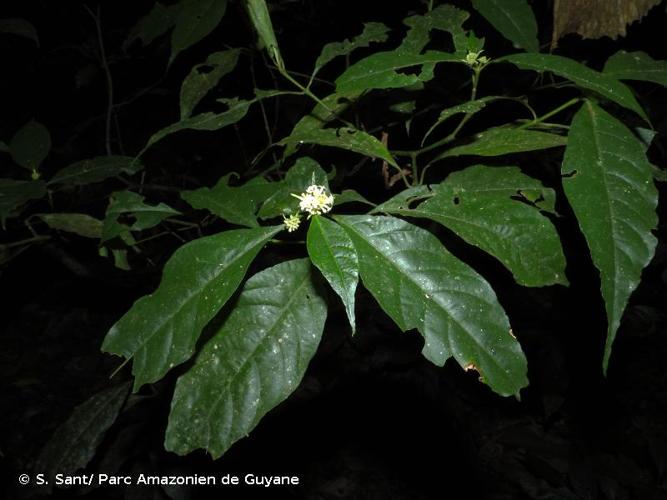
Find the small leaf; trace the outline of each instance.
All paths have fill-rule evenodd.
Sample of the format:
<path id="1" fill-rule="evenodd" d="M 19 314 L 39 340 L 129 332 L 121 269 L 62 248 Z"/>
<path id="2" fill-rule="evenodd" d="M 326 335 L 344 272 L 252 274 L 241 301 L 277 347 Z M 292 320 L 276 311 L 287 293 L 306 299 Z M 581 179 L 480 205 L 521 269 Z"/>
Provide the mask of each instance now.
<path id="1" fill-rule="evenodd" d="M 563 146 L 567 143 L 567 137 L 539 131 L 503 127 L 489 129 L 474 136 L 474 142 L 454 147 L 437 156 L 434 161 L 448 157 L 467 155 L 486 156 L 496 156 L 551 148 Z"/>
<path id="2" fill-rule="evenodd" d="M 247 281 L 236 306 L 219 331 L 207 342 L 192 368 L 178 379 L 175 390 L 165 438 L 165 449 L 183 455 L 199 448 L 205 449 L 215 458 L 220 457 L 237 441 L 252 431 L 266 413 L 283 401 L 297 388 L 320 342 L 326 317 L 326 303 L 319 295 L 312 281 L 310 264 L 306 258 L 282 263 L 258 273 Z"/>
<path id="3" fill-rule="evenodd" d="M 268 54 L 279 69 L 284 69 L 284 63 L 282 59 L 271 21 L 267 6 L 264 0 L 245 0 L 248 13 L 252 23 L 259 37 L 261 44 L 260 48 L 266 48 Z"/>
<path id="4" fill-rule="evenodd" d="M 645 146 L 619 121 L 592 102 L 586 102 L 573 119 L 563 162 L 563 173 L 572 174 L 562 179 L 565 193 L 576 215 L 581 229 L 588 243 L 593 261 L 600 272 L 601 290 L 606 306 L 608 328 L 603 365 L 606 372 L 614 339 L 624 310 L 631 294 L 639 284 L 641 273 L 654 254 L 657 239 L 651 234 L 657 224 L 656 210 L 658 195 L 653 179 L 652 167 L 645 157 Z"/>
<path id="5" fill-rule="evenodd" d="M 34 121 L 29 122 L 16 132 L 9 145 L 12 158 L 17 164 L 31 171 L 36 171 L 48 154 L 51 148 L 51 141 L 49 132 L 43 125 Z"/>
<path id="6" fill-rule="evenodd" d="M 165 265 L 162 281 L 155 292 L 137 300 L 130 310 L 109 330 L 101 350 L 133 360 L 134 390 L 138 390 L 143 384 L 158 381 L 171 368 L 189 359 L 194 351 L 195 344 L 202 330 L 233 294 L 246 273 L 248 267 L 259 251 L 283 226 L 233 230 L 195 240 L 180 247 Z"/>
<path id="7" fill-rule="evenodd" d="M 376 209 L 388 213 L 431 219 L 447 227 L 469 243 L 478 247 L 495 257 L 509 269 L 518 283 L 524 286 L 546 286 L 556 284 L 567 284 L 565 273 L 565 261 L 558 234 L 549 220 L 539 213 L 540 209 L 554 211 L 555 193 L 536 180 L 524 175 L 515 167 L 492 167 L 477 165 L 451 174 L 440 184 L 430 186 L 433 192 L 413 191 L 402 200 L 389 201 Z M 537 206 L 532 206 L 524 201 L 534 201 Z M 416 205 L 421 196 L 423 203 Z"/>
<path id="8" fill-rule="evenodd" d="M 308 186 L 315 184 L 324 186 L 328 188 L 328 177 L 326 173 L 316 161 L 307 157 L 303 157 L 298 159 L 294 165 L 289 169 L 283 181 L 276 184 L 276 188 L 274 192 L 262 205 L 259 211 L 259 217 L 263 219 L 267 219 L 283 215 L 296 214 L 299 210 L 299 201 L 291 194 L 299 194 L 305 192 Z"/>
<path id="9" fill-rule="evenodd" d="M 10 34 L 27 38 L 35 42 L 36 45 L 39 46 L 39 41 L 36 29 L 29 21 L 21 18 L 7 18 L 3 19 L 0 19 L 0 33 Z"/>
<path id="10" fill-rule="evenodd" d="M 0 222 L 4 229 L 6 219 L 17 214 L 14 212 L 30 200 L 39 199 L 46 195 L 46 185 L 42 180 L 23 181 L 0 178 Z"/>
<path id="11" fill-rule="evenodd" d="M 326 44 L 323 48 L 315 64 L 313 75 L 317 74 L 322 67 L 338 56 L 348 55 L 355 50 L 359 48 L 367 47 L 374 42 L 383 42 L 387 40 L 389 28 L 382 23 L 372 22 L 364 24 L 364 29 L 362 33 L 351 40 L 346 39 L 342 42 L 334 42 Z"/>
<path id="12" fill-rule="evenodd" d="M 85 467 L 93 458 L 106 433 L 116 420 L 126 400 L 131 384 L 127 382 L 104 390 L 94 395 L 86 401 L 75 407 L 68 419 L 58 427 L 40 453 L 34 465 L 34 472 L 45 474 L 45 480 L 52 484 L 56 474 L 70 475 Z"/>
<path id="13" fill-rule="evenodd" d="M 423 229 L 396 218 L 381 216 L 336 216 L 335 218 L 348 232 L 355 245 L 359 259 L 360 273 L 364 284 L 385 311 L 403 331 L 418 329 L 426 339 L 422 354 L 436 365 L 442 366 L 449 357 L 454 357 L 463 368 L 474 366 L 484 381 L 497 393 L 503 395 L 516 395 L 527 383 L 525 358 L 518 343 L 511 333 L 509 322 L 491 287 L 479 274 L 449 253 L 434 235 Z"/>
<path id="14" fill-rule="evenodd" d="M 171 64 L 178 54 L 201 40 L 209 34 L 221 21 L 225 13 L 227 6 L 227 0 L 182 0 L 179 5 L 178 13 L 176 17 L 174 29 L 171 38 L 171 54 L 169 65 Z"/>
<path id="15" fill-rule="evenodd" d="M 49 184 L 85 185 L 103 181 L 108 178 L 115 177 L 123 173 L 128 175 L 132 175 L 144 168 L 141 162 L 136 158 L 124 156 L 102 156 L 94 158 L 78 161 L 58 171 L 49 182 Z"/>
<path id="16" fill-rule="evenodd" d="M 526 0 L 472 0 L 474 8 L 492 24 L 504 37 L 512 42 L 516 48 L 521 48 L 529 52 L 539 52 L 539 44 L 537 36 L 537 24 L 533 11 Z"/>
<path id="17" fill-rule="evenodd" d="M 430 31 L 435 30 L 447 32 L 452 36 L 455 51 L 460 58 L 464 57 L 467 50 L 468 43 L 465 31 L 462 26 L 469 16 L 467 12 L 448 4 L 444 4 L 435 7 L 429 12 L 423 15 L 414 15 L 407 18 L 402 22 L 410 28 L 397 51 L 403 53 L 420 54 L 431 39 Z"/>
<path id="18" fill-rule="evenodd" d="M 307 235 L 307 250 L 312 263 L 318 268 L 334 290 L 342 299 L 353 333 L 355 332 L 355 293 L 358 281 L 358 259 L 353 242 L 344 230 L 336 223 L 326 218 L 317 215 L 312 217 Z"/>
<path id="19" fill-rule="evenodd" d="M 179 13 L 182 7 L 182 2 L 166 6 L 158 2 L 156 2 L 150 12 L 140 20 L 133 28 L 123 44 L 123 49 L 126 50 L 133 43 L 137 40 L 141 41 L 142 45 L 146 46 L 165 33 L 174 27 Z"/>
<path id="20" fill-rule="evenodd" d="M 609 77 L 621 80 L 634 80 L 649 81 L 667 87 L 667 61 L 653 59 L 644 52 L 631 52 L 619 51 L 610 57 L 607 61 L 604 68 L 603 73 Z"/>
<path id="21" fill-rule="evenodd" d="M 102 235 L 102 221 L 88 215 L 79 213 L 53 213 L 49 214 L 38 214 L 37 216 L 49 226 L 54 229 L 73 233 L 88 238 L 99 239 Z"/>
<path id="22" fill-rule="evenodd" d="M 181 120 L 190 117 L 194 108 L 209 91 L 216 86 L 221 78 L 232 71 L 236 66 L 241 49 L 230 49 L 209 55 L 204 63 L 194 66 L 182 84 L 180 94 L 180 102 Z"/>
<path id="23" fill-rule="evenodd" d="M 421 82 L 427 81 L 433 78 L 433 65 L 443 62 L 453 62 L 462 63 L 460 56 L 451 53 L 432 51 L 428 51 L 423 54 L 407 52 L 401 52 L 397 51 L 379 52 L 371 55 L 349 67 L 336 81 L 336 92 L 341 93 L 349 93 L 360 92 L 373 89 L 385 89 L 406 87 Z M 409 74 L 399 71 L 418 65 L 423 66 L 422 71 L 418 74 Z"/>
<path id="24" fill-rule="evenodd" d="M 503 99 L 503 96 L 489 96 L 482 98 L 465 102 L 445 109 L 441 112 L 437 120 L 429 129 L 422 140 L 422 147 L 428 137 L 433 131 L 437 127 L 451 117 L 457 114 L 464 113 L 471 115 L 480 111 L 485 107 L 487 103 L 499 99 Z"/>
<path id="25" fill-rule="evenodd" d="M 240 187 L 230 187 L 228 183 L 232 174 L 228 174 L 220 179 L 213 188 L 202 188 L 195 190 L 181 192 L 181 197 L 196 209 L 206 209 L 223 219 L 233 224 L 251 227 L 258 227 L 256 212 L 258 207 L 278 189 L 277 183 L 270 183 L 260 178 L 256 178 Z"/>
<path id="26" fill-rule="evenodd" d="M 5 142 L 1 141 L 0 142 L 0 152 L 9 153 L 10 153 L 10 149 L 8 145 Z"/>
<path id="27" fill-rule="evenodd" d="M 636 112 L 645 120 L 649 121 L 644 111 L 637 101 L 629 88 L 617 80 L 607 75 L 594 70 L 570 58 L 551 54 L 542 54 L 523 53 L 506 56 L 493 62 L 509 62 L 522 69 L 538 71 L 548 71 L 573 82 L 578 86 L 595 92 L 621 106 Z"/>

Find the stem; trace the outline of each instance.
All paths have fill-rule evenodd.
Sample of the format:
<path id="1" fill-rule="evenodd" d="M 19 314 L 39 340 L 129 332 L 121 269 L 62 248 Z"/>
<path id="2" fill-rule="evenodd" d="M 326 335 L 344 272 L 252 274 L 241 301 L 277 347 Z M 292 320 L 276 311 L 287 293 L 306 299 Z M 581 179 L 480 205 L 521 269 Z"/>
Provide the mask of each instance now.
<path id="1" fill-rule="evenodd" d="M 524 124 L 517 128 L 519 130 L 525 129 L 540 123 L 553 116 L 557 114 L 571 106 L 581 101 L 581 98 L 573 98 L 560 106 L 545 114 L 535 119 Z"/>

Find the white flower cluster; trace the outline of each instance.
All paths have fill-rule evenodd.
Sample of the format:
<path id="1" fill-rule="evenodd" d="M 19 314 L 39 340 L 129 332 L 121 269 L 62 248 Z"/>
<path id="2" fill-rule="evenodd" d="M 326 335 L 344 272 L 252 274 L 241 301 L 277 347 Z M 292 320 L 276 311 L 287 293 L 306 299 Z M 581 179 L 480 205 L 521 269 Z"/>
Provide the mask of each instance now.
<path id="1" fill-rule="evenodd" d="M 466 64 L 473 68 L 485 65 L 491 60 L 485 56 L 481 56 L 482 51 L 477 52 L 468 52 L 466 56 L 463 60 Z"/>
<path id="2" fill-rule="evenodd" d="M 296 231 L 299 227 L 301 218 L 299 214 L 293 214 L 288 217 L 283 216 L 283 221 L 284 225 L 288 232 L 292 232 Z"/>
<path id="3" fill-rule="evenodd" d="M 300 200 L 299 206 L 300 210 L 309 214 L 309 218 L 313 215 L 317 215 L 327 213 L 333 208 L 334 198 L 327 190 L 326 186 L 316 185 L 312 185 L 307 188 L 306 192 L 299 195 L 293 194 L 291 195 Z"/>

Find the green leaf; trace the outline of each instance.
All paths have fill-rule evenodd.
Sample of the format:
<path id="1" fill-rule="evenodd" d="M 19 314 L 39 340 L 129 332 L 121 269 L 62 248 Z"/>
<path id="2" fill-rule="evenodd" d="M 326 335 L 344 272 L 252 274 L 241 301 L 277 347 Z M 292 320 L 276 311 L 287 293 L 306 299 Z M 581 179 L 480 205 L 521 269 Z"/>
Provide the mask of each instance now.
<path id="1" fill-rule="evenodd" d="M 474 368 L 494 391 L 502 395 L 517 395 L 520 389 L 527 385 L 525 358 L 518 343 L 511 333 L 509 322 L 491 287 L 480 275 L 448 252 L 434 235 L 423 229 L 396 218 L 383 216 L 335 216 L 336 220 L 347 230 L 355 245 L 359 259 L 360 273 L 364 284 L 385 311 L 403 331 L 417 328 L 426 339 L 422 354 L 439 367 L 451 356 L 465 369 Z"/>
<path id="2" fill-rule="evenodd" d="M 46 195 L 46 185 L 42 180 L 23 181 L 0 178 L 0 222 L 4 229 L 6 219 L 11 216 L 16 215 L 15 211 L 29 201 L 35 199 L 39 199 Z"/>
<path id="3" fill-rule="evenodd" d="M 161 283 L 155 292 L 137 300 L 130 310 L 110 329 L 102 346 L 102 351 L 133 359 L 134 389 L 138 390 L 143 384 L 157 381 L 171 368 L 189 359 L 194 351 L 195 344 L 202 330 L 233 294 L 246 273 L 248 267 L 259 251 L 283 226 L 228 231 L 189 242 L 178 249 L 165 266 Z"/>
<path id="4" fill-rule="evenodd" d="M 50 184 L 85 185 L 103 181 L 108 178 L 115 177 L 123 173 L 128 175 L 132 175 L 144 168 L 139 160 L 135 158 L 126 156 L 101 156 L 95 158 L 78 161 L 58 171 L 49 182 Z"/>
<path id="5" fill-rule="evenodd" d="M 477 165 L 451 174 L 440 184 L 432 186 L 430 196 L 424 197 L 424 192 L 412 192 L 412 197 L 419 201 L 419 196 L 427 199 L 417 206 L 409 199 L 382 207 L 382 211 L 406 216 L 431 219 L 449 228 L 467 242 L 480 248 L 495 257 L 509 269 L 518 283 L 525 286 L 546 286 L 556 284 L 567 284 L 565 273 L 566 264 L 557 232 L 551 223 L 539 210 L 554 211 L 555 193 L 536 180 L 524 175 L 515 167 L 492 167 Z M 536 206 L 529 205 L 527 201 L 534 201 Z"/>
<path id="6" fill-rule="evenodd" d="M 73 474 L 87 465 L 93 458 L 106 433 L 116 420 L 127 398 L 130 386 L 128 382 L 101 391 L 79 405 L 75 407 L 68 419 L 58 427 L 40 453 L 34 465 L 34 470 L 44 474 L 47 481 L 53 483 L 52 479 L 58 474 Z"/>
<path id="7" fill-rule="evenodd" d="M 221 21 L 225 13 L 227 5 L 227 0 L 182 0 L 180 4 L 171 38 L 171 55 L 169 63 L 170 65 L 180 52 L 188 48 L 198 42 L 209 34 Z"/>
<path id="8" fill-rule="evenodd" d="M 507 56 L 496 60 L 493 62 L 511 62 L 521 69 L 539 71 L 548 71 L 573 82 L 579 87 L 593 91 L 621 106 L 636 112 L 645 120 L 649 121 L 645 113 L 628 87 L 614 78 L 594 70 L 570 58 L 549 54 L 520 53 Z"/>
<path id="9" fill-rule="evenodd" d="M 391 154 L 383 143 L 374 137 L 360 130 L 349 127 L 341 127 L 337 128 L 314 128 L 307 130 L 300 130 L 277 143 L 293 147 L 299 144 L 315 144 L 349 150 L 366 156 L 379 158 L 393 165 L 397 165 Z"/>
<path id="10" fill-rule="evenodd" d="M 433 65 L 442 62 L 454 62 L 463 63 L 458 55 L 444 52 L 428 51 L 423 54 L 407 52 L 402 52 L 398 51 L 380 52 L 373 54 L 351 66 L 336 80 L 336 92 L 341 93 L 347 93 L 360 92 L 373 89 L 386 89 L 406 87 L 421 82 L 427 81 L 433 78 Z M 408 74 L 400 71 L 418 65 L 424 66 L 419 74 Z"/>
<path id="11" fill-rule="evenodd" d="M 15 163 L 31 171 L 36 171 L 48 154 L 51 148 L 51 141 L 49 131 L 41 124 L 34 121 L 30 121 L 15 133 L 9 145 L 11 155 Z"/>
<path id="12" fill-rule="evenodd" d="M 444 4 L 436 7 L 426 14 L 410 16 L 404 20 L 404 24 L 410 28 L 396 52 L 419 54 L 429 42 L 431 40 L 430 31 L 435 30 L 447 32 L 451 34 L 455 51 L 459 57 L 464 57 L 467 50 L 468 43 L 466 34 L 462 27 L 463 23 L 468 19 L 469 15 L 467 12 L 448 4 Z"/>
<path id="13" fill-rule="evenodd" d="M 10 34 L 27 38 L 35 42 L 36 45 L 39 46 L 39 39 L 35 27 L 27 20 L 20 18 L 7 18 L 3 19 L 0 19 L 0 33 Z"/>
<path id="14" fill-rule="evenodd" d="M 206 187 L 191 191 L 181 191 L 181 197 L 196 209 L 206 209 L 221 218 L 233 224 L 251 227 L 258 227 L 256 212 L 258 207 L 278 189 L 277 183 L 270 183 L 261 178 L 256 178 L 239 187 L 230 187 L 228 183 L 232 174 L 228 174 L 220 179 L 216 185 L 210 189 Z"/>
<path id="15" fill-rule="evenodd" d="M 355 293 L 358 281 L 359 266 L 358 259 L 354 245 L 344 229 L 334 222 L 326 218 L 316 215 L 312 217 L 307 235 L 307 250 L 312 263 L 318 268 L 334 290 L 342 299 L 353 333 L 356 329 L 355 316 Z"/>
<path id="16" fill-rule="evenodd" d="M 374 22 L 364 23 L 364 29 L 362 33 L 351 40 L 347 39 L 342 42 L 334 42 L 326 44 L 323 48 L 320 55 L 317 59 L 313 73 L 313 76 L 317 74 L 322 67 L 338 56 L 348 55 L 355 50 L 359 48 L 367 47 L 374 42 L 383 42 L 387 40 L 389 29 L 385 24 Z"/>
<path id="17" fill-rule="evenodd" d="M 38 214 L 37 216 L 49 226 L 54 229 L 73 233 L 88 238 L 99 239 L 102 235 L 102 221 L 88 215 L 79 213 L 53 213 L 49 214 Z"/>
<path id="18" fill-rule="evenodd" d="M 603 73 L 609 77 L 621 80 L 637 80 L 653 82 L 667 87 L 667 61 L 653 59 L 644 52 L 631 52 L 619 51 L 610 57 L 607 61 L 604 68 Z"/>
<path id="19" fill-rule="evenodd" d="M 337 206 L 345 204 L 354 202 L 361 203 L 372 206 L 375 206 L 375 204 L 371 202 L 364 197 L 356 191 L 349 189 L 347 189 L 338 194 L 335 195 L 334 206 Z"/>
<path id="20" fill-rule="evenodd" d="M 267 6 L 264 0 L 245 0 L 247 10 L 252 23 L 258 35 L 261 44 L 260 48 L 266 48 L 268 54 L 279 69 L 284 69 L 284 64 L 275 35 Z"/>
<path id="21" fill-rule="evenodd" d="M 563 146 L 567 143 L 567 137 L 540 131 L 502 127 L 489 129 L 474 136 L 473 142 L 449 149 L 436 157 L 433 161 L 449 157 L 466 155 L 487 156 L 496 156 L 551 148 Z"/>
<path id="22" fill-rule="evenodd" d="M 526 0 L 472 0 L 474 8 L 483 16 L 507 39 L 511 41 L 516 48 L 521 48 L 529 52 L 539 52 L 539 42 L 537 36 L 537 25 L 535 17 L 531 8 L 528 4 Z"/>
<path id="23" fill-rule="evenodd" d="M 235 98 L 226 100 L 225 101 L 228 107 L 226 111 L 220 113 L 208 112 L 193 116 L 180 121 L 166 127 L 155 133 L 149 140 L 142 153 L 159 141 L 170 134 L 187 129 L 213 131 L 238 122 L 244 118 L 250 106 L 255 100 L 246 101 Z"/>
<path id="24" fill-rule="evenodd" d="M 194 66 L 182 84 L 180 94 L 180 101 L 181 121 L 191 116 L 192 112 L 196 106 L 207 93 L 218 84 L 221 78 L 232 71 L 236 66 L 241 49 L 230 49 L 224 51 L 216 52 L 208 56 L 204 63 Z"/>
<path id="25" fill-rule="evenodd" d="M 126 50 L 133 43 L 137 40 L 141 41 L 142 45 L 147 46 L 174 26 L 182 7 L 182 3 L 178 3 L 166 6 L 158 2 L 156 2 L 150 12 L 139 21 L 133 28 L 123 44 L 123 49 Z"/>
<path id="26" fill-rule="evenodd" d="M 563 163 L 563 172 L 573 174 L 563 179 L 565 193 L 576 215 L 581 229 L 588 243 L 593 261 L 600 272 L 601 290 L 606 306 L 608 329 L 603 365 L 606 372 L 614 338 L 629 297 L 639 283 L 642 270 L 653 257 L 657 239 L 651 234 L 657 224 L 657 191 L 652 178 L 652 167 L 645 157 L 645 146 L 618 120 L 591 102 L 586 102 L 573 119 Z"/>
<path id="27" fill-rule="evenodd" d="M 1 141 L 0 142 L 0 152 L 9 153 L 10 153 L 10 149 L 8 145 L 5 142 Z"/>
<path id="28" fill-rule="evenodd" d="M 220 457 L 238 440 L 248 435 L 266 413 L 283 401 L 297 388 L 320 342 L 326 317 L 326 303 L 319 295 L 312 281 L 311 266 L 306 258 L 282 263 L 258 273 L 247 281 L 236 306 L 219 331 L 207 342 L 192 368 L 177 381 L 165 438 L 165 449 L 182 455 L 199 448 L 204 448 L 215 458 Z"/>
<path id="29" fill-rule="evenodd" d="M 128 230 L 135 231 L 139 231 L 151 228 L 158 224 L 163 220 L 168 217 L 180 214 L 180 212 L 162 203 L 154 206 L 144 203 L 144 197 L 136 193 L 129 191 L 114 192 L 111 196 L 109 205 L 107 209 L 102 231 L 102 242 L 107 241 L 119 236 L 123 236 Z M 119 222 L 119 216 L 128 214 L 134 217 L 135 221 L 129 226 Z"/>
<path id="30" fill-rule="evenodd" d="M 440 114 L 437 120 L 429 129 L 422 140 L 422 146 L 433 131 L 437 127 L 451 117 L 461 113 L 474 114 L 482 110 L 488 102 L 505 98 L 501 96 L 488 96 L 486 97 L 469 101 L 444 109 Z"/>
<path id="31" fill-rule="evenodd" d="M 296 214 L 299 210 L 299 200 L 291 195 L 305 192 L 308 186 L 313 184 L 322 185 L 328 188 L 328 178 L 326 173 L 316 161 L 307 157 L 303 157 L 298 159 L 294 165 L 289 169 L 283 181 L 279 183 L 274 183 L 276 188 L 274 192 L 262 205 L 259 211 L 259 217 L 263 219 L 267 219 L 283 215 Z"/>

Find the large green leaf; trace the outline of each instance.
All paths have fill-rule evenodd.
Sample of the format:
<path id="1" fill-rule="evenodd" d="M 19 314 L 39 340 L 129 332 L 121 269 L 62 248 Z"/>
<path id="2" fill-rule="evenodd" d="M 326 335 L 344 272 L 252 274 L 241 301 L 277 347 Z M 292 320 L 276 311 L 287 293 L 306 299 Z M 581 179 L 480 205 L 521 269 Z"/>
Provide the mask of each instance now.
<path id="1" fill-rule="evenodd" d="M 421 15 L 414 15 L 405 19 L 404 24 L 410 28 L 396 52 L 419 54 L 431 39 L 430 31 L 435 30 L 447 32 L 451 35 L 455 51 L 460 57 L 464 57 L 467 49 L 468 43 L 465 31 L 462 26 L 469 16 L 467 12 L 448 4 L 442 4 L 434 8 L 428 13 Z"/>
<path id="2" fill-rule="evenodd" d="M 518 343 L 512 334 L 508 319 L 489 284 L 471 268 L 450 254 L 432 233 L 396 218 L 383 216 L 336 216 L 336 220 L 347 230 L 355 245 L 359 257 L 360 273 L 364 284 L 385 311 L 403 331 L 417 328 L 425 338 L 423 353 L 426 358 L 441 367 L 449 357 L 454 357 L 461 366 L 467 369 L 474 368 L 494 391 L 502 395 L 518 394 L 519 390 L 527 385 L 525 358 Z"/>
<path id="3" fill-rule="evenodd" d="M 191 369 L 177 380 L 165 440 L 166 449 L 182 455 L 199 448 L 205 448 L 214 458 L 218 458 L 238 440 L 246 436 L 259 422 L 265 414 L 285 399 L 295 390 L 319 344 L 326 317 L 326 305 L 313 285 L 310 264 L 306 258 L 282 263 L 257 274 L 247 281 L 236 306 L 221 328 L 205 346 Z"/>
<path id="4" fill-rule="evenodd" d="M 32 171 L 36 171 L 48 154 L 51 148 L 51 139 L 48 130 L 41 124 L 34 121 L 30 121 L 17 131 L 11 140 L 9 147 L 12 158 L 18 165 Z"/>
<path id="5" fill-rule="evenodd" d="M 428 51 L 423 54 L 408 52 L 395 51 L 381 52 L 373 54 L 351 66 L 335 81 L 337 93 L 349 93 L 375 89 L 401 88 L 413 85 L 419 82 L 427 81 L 433 78 L 432 66 L 437 63 L 446 62 L 462 62 L 460 56 L 456 54 L 436 51 Z M 419 74 L 411 74 L 399 71 L 418 65 L 425 66 Z"/>
<path id="6" fill-rule="evenodd" d="M 519 53 L 498 59 L 494 62 L 510 62 L 522 69 L 538 71 L 548 71 L 571 81 L 580 87 L 596 92 L 609 100 L 635 112 L 648 122 L 647 116 L 628 87 L 614 78 L 594 70 L 570 58 L 551 54 Z"/>
<path id="7" fill-rule="evenodd" d="M 521 48 L 530 52 L 539 52 L 539 44 L 537 36 L 537 25 L 535 17 L 531 8 L 528 4 L 526 0 L 472 0 L 474 8 L 482 15 L 506 38 L 512 42 L 516 48 Z"/>
<path id="8" fill-rule="evenodd" d="M 531 151 L 563 146 L 568 142 L 566 137 L 545 132 L 531 130 L 502 127 L 489 129 L 474 136 L 473 142 L 449 149 L 437 156 L 436 160 L 448 157 L 467 155 L 486 156 L 500 156 L 508 154 Z"/>
<path id="9" fill-rule="evenodd" d="M 223 17 L 227 6 L 227 0 L 182 0 L 179 5 L 179 8 L 171 38 L 171 54 L 169 64 L 173 61 L 179 53 L 198 42 L 210 33 L 219 24 Z"/>
<path id="10" fill-rule="evenodd" d="M 367 47 L 374 42 L 383 42 L 387 40 L 389 29 L 384 24 L 375 22 L 369 22 L 364 25 L 364 29 L 362 33 L 351 40 L 347 39 L 342 42 L 333 42 L 325 45 L 316 61 L 313 75 L 317 74 L 322 67 L 338 56 L 347 55 L 359 48 Z"/>
<path id="11" fill-rule="evenodd" d="M 149 44 L 172 28 L 175 24 L 183 3 L 178 3 L 166 6 L 157 1 L 150 12 L 139 20 L 133 28 L 123 44 L 125 50 L 138 39 L 145 46 Z"/>
<path id="12" fill-rule="evenodd" d="M 4 228 L 6 219 L 11 216 L 15 215 L 15 211 L 30 200 L 42 198 L 46 193 L 46 185 L 42 180 L 22 181 L 11 179 L 6 179 L 0 178 L 0 223 Z"/>
<path id="13" fill-rule="evenodd" d="M 55 174 L 49 182 L 51 184 L 84 185 L 103 181 L 108 178 L 117 176 L 122 173 L 132 175 L 141 170 L 143 167 L 142 163 L 137 159 L 125 156 L 102 156 L 89 159 L 78 161 L 62 169 Z"/>
<path id="14" fill-rule="evenodd" d="M 305 192 L 308 186 L 315 184 L 324 186 L 328 188 L 328 179 L 327 174 L 315 160 L 307 157 L 303 157 L 298 159 L 294 165 L 288 171 L 284 180 L 278 183 L 274 183 L 276 188 L 272 195 L 263 203 L 259 211 L 259 217 L 263 219 L 267 219 L 279 216 L 285 214 L 294 214 L 298 212 L 299 202 L 292 194 L 299 194 Z"/>
<path id="15" fill-rule="evenodd" d="M 144 384 L 157 381 L 172 367 L 185 361 L 193 354 L 196 341 L 205 325 L 210 321 L 236 290 L 252 260 L 271 237 L 281 230 L 282 226 L 233 230 L 206 237 L 187 243 L 178 249 L 165 266 L 161 283 L 155 292 L 139 299 L 132 307 L 109 331 L 102 346 L 103 351 L 119 355 L 133 360 L 134 387 L 135 391 Z"/>
<path id="16" fill-rule="evenodd" d="M 338 128 L 322 128 L 300 129 L 279 142 L 279 144 L 294 147 L 299 144 L 314 144 L 339 148 L 348 150 L 368 156 L 382 159 L 393 165 L 397 165 L 391 154 L 383 143 L 374 137 L 360 130 L 349 127 L 340 127 Z"/>
<path id="17" fill-rule="evenodd" d="M 37 216 L 49 226 L 54 229 L 73 233 L 88 238 L 99 239 L 102 235 L 102 221 L 86 214 L 78 213 L 52 213 L 48 214 L 38 214 Z"/>
<path id="18" fill-rule="evenodd" d="M 656 226 L 657 191 L 652 178 L 652 168 L 645 155 L 645 146 L 619 121 L 591 102 L 587 102 L 576 114 L 570 128 L 569 139 L 563 162 L 563 172 L 573 174 L 563 179 L 564 189 L 588 243 L 592 258 L 600 273 L 602 295 L 605 301 L 608 321 L 608 329 L 603 366 L 606 371 L 616 332 L 629 297 L 639 283 L 642 270 L 652 258 L 656 245 L 656 239 L 651 232 Z"/>
<path id="19" fill-rule="evenodd" d="M 554 207 L 555 193 L 538 181 L 523 174 L 515 167 L 492 167 L 477 165 L 451 174 L 440 184 L 432 186 L 431 194 L 423 192 L 411 192 L 413 199 L 405 198 L 394 203 L 388 202 L 375 210 L 412 217 L 427 218 L 443 224 L 469 243 L 478 247 L 497 258 L 510 270 L 518 283 L 525 286 L 543 286 L 568 283 L 565 274 L 565 260 L 557 232 L 549 220 L 538 211 L 542 209 L 552 211 Z M 426 200 L 416 206 L 420 196 Z M 536 207 L 528 203 L 534 202 Z"/>
<path id="20" fill-rule="evenodd" d="M 653 59 L 644 52 L 631 52 L 619 51 L 610 57 L 607 61 L 604 68 L 603 73 L 610 77 L 621 80 L 640 80 L 653 82 L 667 87 L 667 61 Z"/>
<path id="21" fill-rule="evenodd" d="M 256 214 L 257 208 L 276 191 L 279 189 L 278 183 L 270 183 L 261 178 L 255 178 L 240 187 L 232 187 L 228 185 L 230 177 L 234 174 L 228 174 L 220 179 L 213 188 L 200 188 L 196 190 L 181 192 L 181 197 L 193 207 L 199 209 L 206 209 L 223 219 L 234 224 L 251 227 L 258 227 Z"/>
<path id="22" fill-rule="evenodd" d="M 55 430 L 52 437 L 43 448 L 34 465 L 34 471 L 45 474 L 45 479 L 51 483 L 56 474 L 73 474 L 88 464 L 95 454 L 106 433 L 116 420 L 124 404 L 130 389 L 130 383 L 124 383 L 99 392 L 81 404 L 75 407 L 68 419 Z"/>
<path id="23" fill-rule="evenodd" d="M 265 48 L 271 58 L 278 68 L 283 69 L 284 65 L 276 37 L 273 28 L 269 12 L 265 0 L 245 0 L 247 11 L 251 21 L 258 35 L 261 44 L 261 48 Z"/>
<path id="24" fill-rule="evenodd" d="M 353 334 L 355 330 L 355 293 L 358 281 L 358 258 L 352 241 L 345 231 L 336 223 L 326 218 L 317 215 L 312 217 L 307 236 L 307 248 L 311 261 L 322 273 L 336 293 L 342 298 Z"/>
<path id="25" fill-rule="evenodd" d="M 181 120 L 190 117 L 195 107 L 208 92 L 215 87 L 223 76 L 233 71 L 237 63 L 240 49 L 230 49 L 224 51 L 216 52 L 209 55 L 204 63 L 195 65 L 183 82 L 180 93 L 180 104 Z"/>

